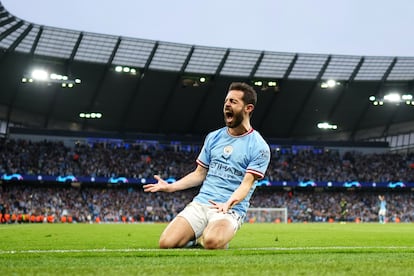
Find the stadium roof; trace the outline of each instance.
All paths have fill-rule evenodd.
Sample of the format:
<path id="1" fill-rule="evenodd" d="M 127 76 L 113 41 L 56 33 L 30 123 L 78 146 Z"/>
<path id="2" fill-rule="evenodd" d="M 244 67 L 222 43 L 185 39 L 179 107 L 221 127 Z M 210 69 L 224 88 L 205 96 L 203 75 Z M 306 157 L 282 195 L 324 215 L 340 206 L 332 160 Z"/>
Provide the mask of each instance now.
<path id="1" fill-rule="evenodd" d="M 234 81 L 244 81 L 256 86 L 258 93 L 258 105 L 252 118 L 252 125 L 266 137 L 287 139 L 358 140 L 411 130 L 414 120 L 414 104 L 407 99 L 392 103 L 384 102 L 383 97 L 388 93 L 412 94 L 414 82 L 414 57 L 356 56 L 274 52 L 199 46 L 108 35 L 71 30 L 33 24 L 11 14 L 0 4 L 0 73 L 2 77 L 0 99 L 0 120 L 4 120 L 8 126 L 19 126 L 36 129 L 108 132 L 121 134 L 130 133 L 147 133 L 203 136 L 210 130 L 223 126 L 222 103 L 229 84 Z M 336 125 L 337 129 L 321 129 L 316 126 L 323 122 Z M 38 75 L 32 76 L 33 69 L 40 69 Z M 376 100 L 369 101 L 369 96 L 375 96 Z M 101 118 L 96 118 L 96 113 L 102 114 Z"/>

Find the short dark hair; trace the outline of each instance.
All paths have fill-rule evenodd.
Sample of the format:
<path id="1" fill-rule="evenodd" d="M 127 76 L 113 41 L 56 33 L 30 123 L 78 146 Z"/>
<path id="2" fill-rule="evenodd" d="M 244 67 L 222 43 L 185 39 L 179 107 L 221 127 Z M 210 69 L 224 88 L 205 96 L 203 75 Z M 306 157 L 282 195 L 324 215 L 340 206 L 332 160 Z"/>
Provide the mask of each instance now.
<path id="1" fill-rule="evenodd" d="M 232 82 L 229 87 L 229 91 L 232 90 L 236 90 L 243 91 L 244 93 L 243 98 L 242 98 L 245 104 L 253 104 L 253 106 L 256 106 L 257 102 L 257 94 L 253 87 L 247 84 L 248 83 L 238 82 Z"/>

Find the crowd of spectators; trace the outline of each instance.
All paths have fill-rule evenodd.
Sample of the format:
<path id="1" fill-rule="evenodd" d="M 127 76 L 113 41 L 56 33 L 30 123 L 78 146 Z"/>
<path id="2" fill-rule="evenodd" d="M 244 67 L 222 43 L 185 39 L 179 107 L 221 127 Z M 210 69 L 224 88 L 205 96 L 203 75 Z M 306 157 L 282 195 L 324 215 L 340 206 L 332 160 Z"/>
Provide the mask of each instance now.
<path id="1" fill-rule="evenodd" d="M 6 208 L 10 214 L 25 214 L 26 217 L 31 215 L 47 217 L 52 214 L 57 221 L 64 217 L 71 217 L 73 221 L 80 222 L 94 222 L 98 221 L 107 222 L 119 222 L 123 221 L 134 222 L 144 221 L 149 222 L 164 222 L 169 221 L 191 200 L 192 190 L 186 191 L 179 194 L 157 193 L 144 193 L 141 187 L 113 187 L 109 188 L 94 186 L 96 187 L 82 187 L 78 188 L 67 185 L 42 185 L 34 184 L 14 183 L 1 186 L 0 200 Z"/>
<path id="2" fill-rule="evenodd" d="M 17 173 L 31 175 L 50 175 L 54 176 L 65 175 L 69 175 L 99 177 L 115 177 L 122 176 L 130 178 L 145 178 L 152 177 L 155 173 L 164 177 L 179 176 L 194 168 L 196 153 L 189 151 L 182 151 L 160 145 L 148 144 L 143 143 L 130 145 L 126 144 L 121 145 L 100 143 L 88 144 L 77 144 L 72 147 L 65 146 L 63 142 L 49 141 L 33 142 L 29 140 L 24 140 L 2 139 L 0 143 L 0 173 Z"/>
<path id="3" fill-rule="evenodd" d="M 50 175 L 54 176 L 67 175 L 101 177 L 151 178 L 155 173 L 165 178 L 171 177 L 179 178 L 195 168 L 195 160 L 199 152 L 199 147 L 181 149 L 180 147 L 141 143 L 137 144 L 106 144 L 102 143 L 86 144 L 78 144 L 73 147 L 65 146 L 63 142 L 52 142 L 48 141 L 36 142 L 25 140 L 0 139 L 0 174 L 6 173 L 10 174 L 17 173 L 32 175 Z M 293 153 L 287 151 L 283 152 L 274 150 L 266 177 L 271 181 L 329 181 L 392 182 L 400 181 L 414 182 L 414 154 L 380 153 L 365 154 L 357 151 L 342 154 L 333 150 L 320 151 L 304 150 Z"/>
<path id="4" fill-rule="evenodd" d="M 251 207 L 260 207 L 264 208 L 279 207 L 286 207 L 288 210 L 288 216 L 292 222 L 326 222 L 330 221 L 367 222 L 378 222 L 379 201 L 378 196 L 384 195 L 387 202 L 387 220 L 390 222 L 414 222 L 414 194 L 410 191 L 397 191 L 353 190 L 315 191 L 293 189 L 289 191 L 281 190 L 271 190 L 264 188 L 256 190 L 251 200 Z M 342 213 L 340 202 L 345 201 L 346 212 Z"/>
<path id="5" fill-rule="evenodd" d="M 9 214 L 41 215 L 45 217 L 52 215 L 57 222 L 63 217 L 69 217 L 77 222 L 164 222 L 169 221 L 190 202 L 195 193 L 196 189 L 174 193 L 144 193 L 141 187 L 72 187 L 68 185 L 45 185 L 17 183 L 2 184 L 0 190 L 0 199 Z M 372 222 L 378 221 L 378 213 L 379 207 L 378 194 L 384 194 L 384 191 L 326 191 L 273 189 L 268 187 L 258 187 L 251 200 L 251 207 L 270 208 L 277 207 L 281 208 L 286 207 L 288 211 L 288 217 L 291 222 L 308 222 L 349 221 Z M 388 207 L 387 220 L 391 222 L 414 222 L 414 194 L 409 191 L 385 192 Z M 340 200 L 346 200 L 347 214 L 342 218 Z"/>
<path id="6" fill-rule="evenodd" d="M 273 153 L 271 162 L 269 168 L 268 176 L 271 181 L 305 181 L 309 180 L 318 181 L 334 181 L 343 182 L 348 181 L 371 182 L 395 182 L 399 181 L 408 182 L 414 182 L 414 154 L 382 153 L 373 153 L 367 154 L 361 151 L 348 151 L 341 155 L 338 151 L 327 150 L 316 153 L 310 150 L 304 150 L 293 154 L 286 153 L 282 154 L 277 152 Z"/>
<path id="7" fill-rule="evenodd" d="M 122 176 L 134 178 L 151 178 L 155 173 L 165 178 L 170 177 L 179 178 L 193 169 L 200 148 L 165 146 L 151 143 L 127 144 L 107 144 L 103 143 L 79 144 L 69 147 L 61 142 L 0 139 L 0 174 L 20 173 L 25 174 L 96 176 Z M 191 199 L 197 190 L 193 189 L 172 194 L 161 193 L 153 194 L 144 193 L 139 185 L 125 187 L 117 186 L 109 187 L 102 185 L 74 187 L 67 185 L 28 183 L 4 183 L 0 187 L 0 201 L 10 213 L 22 214 L 53 215 L 57 221 L 64 216 L 69 216 L 76 222 L 93 222 L 97 220 L 106 222 L 127 221 L 149 221 L 153 222 L 170 221 Z M 270 181 L 301 181 L 305 180 L 324 181 L 397 181 L 414 182 L 413 154 L 347 152 L 343 154 L 329 150 L 317 152 L 309 150 L 294 152 L 273 151 L 267 177 Z M 414 198 L 410 191 L 343 190 L 327 191 L 322 190 L 278 189 L 266 187 L 259 187 L 253 196 L 251 202 L 251 207 L 287 207 L 291 222 L 341 220 L 341 213 L 339 202 L 344 199 L 347 203 L 347 213 L 344 219 L 348 221 L 377 221 L 378 207 L 378 193 L 385 193 L 388 204 L 388 221 L 414 222 Z"/>

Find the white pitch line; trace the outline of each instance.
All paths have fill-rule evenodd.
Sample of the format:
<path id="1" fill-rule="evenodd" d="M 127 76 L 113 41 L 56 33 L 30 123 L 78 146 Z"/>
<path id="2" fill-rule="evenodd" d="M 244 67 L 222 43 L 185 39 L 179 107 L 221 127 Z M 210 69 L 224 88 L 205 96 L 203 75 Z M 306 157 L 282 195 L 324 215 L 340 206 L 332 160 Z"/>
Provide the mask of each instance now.
<path id="1" fill-rule="evenodd" d="M 195 250 L 201 250 L 199 249 L 184 248 L 174 249 L 153 249 L 147 248 L 125 249 L 107 249 L 104 248 L 100 249 L 63 249 L 41 250 L 0 250 L 0 255 L 15 254 L 23 254 L 56 253 L 96 253 L 121 252 L 119 253 L 138 252 L 158 252 L 176 250 L 176 251 Z M 274 247 L 258 248 L 230 248 L 230 250 L 238 250 L 247 251 L 251 250 L 262 251 L 295 251 L 318 250 L 322 251 L 337 250 L 342 250 L 349 249 L 347 250 L 362 249 L 385 249 L 392 250 L 405 249 L 409 249 L 414 250 L 414 246 L 333 246 L 331 247 L 293 247 L 285 248 Z"/>
<path id="2" fill-rule="evenodd" d="M 271 250 L 280 251 L 309 250 L 327 250 L 348 249 L 413 249 L 414 251 L 414 246 L 331 246 L 329 247 L 299 247 L 279 248 L 276 247 L 272 248 L 254 248 L 248 249 L 250 248 L 244 248 L 238 250 Z"/>

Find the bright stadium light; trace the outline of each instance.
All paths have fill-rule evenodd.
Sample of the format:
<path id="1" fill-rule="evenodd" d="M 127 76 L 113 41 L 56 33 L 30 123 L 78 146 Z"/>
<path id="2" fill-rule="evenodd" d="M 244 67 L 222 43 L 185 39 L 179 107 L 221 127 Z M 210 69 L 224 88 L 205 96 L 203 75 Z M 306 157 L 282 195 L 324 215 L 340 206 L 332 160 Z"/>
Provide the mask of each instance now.
<path id="1" fill-rule="evenodd" d="M 333 130 L 337 129 L 337 125 L 332 124 L 325 122 L 320 122 L 322 123 L 318 123 L 317 126 L 320 129 L 329 129 Z"/>
<path id="2" fill-rule="evenodd" d="M 279 91 L 278 82 L 275 80 L 259 80 L 261 79 L 252 81 L 252 84 L 256 87 L 260 88 L 261 91 L 271 91 L 275 92 Z"/>
<path id="3" fill-rule="evenodd" d="M 53 84 L 57 84 L 61 86 L 63 88 L 73 88 L 76 84 L 80 84 L 81 82 L 80 78 L 74 79 L 70 79 L 67 75 L 63 75 L 53 72 L 49 74 L 50 73 L 46 70 L 42 69 L 35 69 L 31 71 L 30 76 L 23 76 L 21 80 L 22 80 L 22 83 L 34 83 L 38 82 L 41 83 L 45 83 L 49 85 Z"/>
<path id="4" fill-rule="evenodd" d="M 336 85 L 336 81 L 334 80 L 328 80 L 327 83 L 328 87 L 335 87 Z"/>
<path id="5" fill-rule="evenodd" d="M 118 65 L 114 67 L 114 71 L 118 73 L 120 73 L 132 75 L 137 75 L 138 70 L 135 68 L 130 67 L 128 66 L 124 66 Z"/>
<path id="6" fill-rule="evenodd" d="M 42 81 L 46 81 L 48 78 L 48 72 L 44 70 L 40 69 L 36 69 L 32 71 L 31 75 L 34 80 Z"/>
<path id="7" fill-rule="evenodd" d="M 207 76 L 188 75 L 182 77 L 181 81 L 182 87 L 201 87 L 207 84 L 209 80 L 208 76 Z"/>
<path id="8" fill-rule="evenodd" d="M 413 96 L 408 94 L 407 95 L 403 95 L 402 94 L 401 99 L 405 101 L 410 100 L 410 102 L 413 98 Z"/>
<path id="9" fill-rule="evenodd" d="M 331 89 L 341 84 L 340 83 L 340 82 L 335 81 L 337 80 L 330 79 L 321 83 L 320 87 L 324 89 Z"/>
<path id="10" fill-rule="evenodd" d="M 372 102 L 373 105 L 377 106 L 384 105 L 384 103 L 392 103 L 398 105 L 401 103 L 404 103 L 408 105 L 414 105 L 413 102 L 413 95 L 409 94 L 405 94 L 401 95 L 401 94 L 397 92 L 394 92 L 386 94 L 384 96 L 380 97 L 370 96 L 368 101 Z"/>
<path id="11" fill-rule="evenodd" d="M 391 93 L 386 95 L 385 94 L 384 99 L 385 101 L 394 102 L 400 102 L 401 100 L 401 96 L 397 93 Z"/>
<path id="12" fill-rule="evenodd" d="M 79 112 L 79 117 L 83 119 L 99 119 L 103 117 L 103 114 L 99 112 L 90 112 L 92 113 L 81 112 L 80 114 Z"/>

